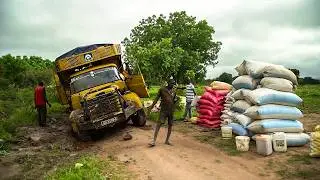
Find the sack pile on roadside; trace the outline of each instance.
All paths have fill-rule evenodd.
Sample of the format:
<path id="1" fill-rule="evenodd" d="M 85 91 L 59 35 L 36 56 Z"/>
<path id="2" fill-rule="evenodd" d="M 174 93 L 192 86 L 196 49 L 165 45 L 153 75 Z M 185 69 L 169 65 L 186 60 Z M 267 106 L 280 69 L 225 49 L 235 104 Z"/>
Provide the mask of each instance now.
<path id="1" fill-rule="evenodd" d="M 245 61 L 235 68 L 240 75 L 232 82 L 233 89 L 226 97 L 224 108 L 221 118 L 223 124 L 231 127 L 234 134 L 251 137 L 256 134 L 271 134 L 277 132 L 282 132 L 286 133 L 287 146 L 302 146 L 308 143 L 310 139 L 308 135 L 303 133 L 304 130 L 303 125 L 298 119 L 302 118 L 303 114 L 297 107 L 302 103 L 302 99 L 294 93 L 294 90 L 298 84 L 297 79 L 294 73 L 283 66 L 253 61 Z"/>
<path id="2" fill-rule="evenodd" d="M 201 126 L 209 128 L 220 128 L 221 121 L 220 117 L 221 115 L 221 111 L 222 111 L 224 107 L 225 97 L 230 91 L 232 87 L 231 85 L 223 82 L 215 81 L 208 87 L 205 87 L 205 91 L 198 102 L 197 101 L 197 106 L 198 118 L 196 123 Z"/>

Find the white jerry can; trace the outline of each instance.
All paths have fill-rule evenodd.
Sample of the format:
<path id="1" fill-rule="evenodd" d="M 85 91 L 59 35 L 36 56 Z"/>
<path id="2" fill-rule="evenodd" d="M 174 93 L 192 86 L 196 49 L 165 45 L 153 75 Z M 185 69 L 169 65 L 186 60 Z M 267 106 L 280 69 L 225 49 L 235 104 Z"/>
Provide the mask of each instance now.
<path id="1" fill-rule="evenodd" d="M 266 156 L 271 155 L 273 151 L 272 147 L 272 143 L 271 138 L 269 135 L 258 135 L 256 138 L 256 143 L 257 153 L 261 155 Z"/>
<path id="2" fill-rule="evenodd" d="M 286 152 L 287 150 L 286 134 L 283 132 L 277 132 L 273 134 L 272 137 L 273 148 L 275 152 Z"/>

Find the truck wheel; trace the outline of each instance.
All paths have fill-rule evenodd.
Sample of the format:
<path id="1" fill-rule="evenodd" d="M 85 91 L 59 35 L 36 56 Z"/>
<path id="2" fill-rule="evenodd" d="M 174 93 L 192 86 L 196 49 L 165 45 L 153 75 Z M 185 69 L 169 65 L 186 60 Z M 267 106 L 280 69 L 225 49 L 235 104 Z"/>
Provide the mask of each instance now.
<path id="1" fill-rule="evenodd" d="M 72 130 L 73 134 L 78 140 L 83 141 L 90 141 L 91 139 L 91 138 L 88 132 L 84 131 L 81 131 L 77 128 L 72 127 Z"/>
<path id="2" fill-rule="evenodd" d="M 137 111 L 136 115 L 134 115 L 134 118 L 133 116 L 132 121 L 135 126 L 139 126 L 140 127 L 145 126 L 146 122 L 146 115 L 143 109 L 139 109 L 141 110 Z"/>

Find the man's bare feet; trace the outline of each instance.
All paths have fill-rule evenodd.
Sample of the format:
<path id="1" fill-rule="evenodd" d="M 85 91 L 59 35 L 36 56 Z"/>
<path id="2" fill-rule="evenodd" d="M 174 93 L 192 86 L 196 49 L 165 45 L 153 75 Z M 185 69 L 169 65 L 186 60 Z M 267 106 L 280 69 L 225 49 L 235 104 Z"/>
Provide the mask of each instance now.
<path id="1" fill-rule="evenodd" d="M 152 142 L 147 145 L 150 147 L 154 147 L 156 145 L 154 144 L 156 143 Z"/>
<path id="2" fill-rule="evenodd" d="M 173 146 L 173 144 L 168 141 L 166 141 L 165 144 L 168 145 Z"/>

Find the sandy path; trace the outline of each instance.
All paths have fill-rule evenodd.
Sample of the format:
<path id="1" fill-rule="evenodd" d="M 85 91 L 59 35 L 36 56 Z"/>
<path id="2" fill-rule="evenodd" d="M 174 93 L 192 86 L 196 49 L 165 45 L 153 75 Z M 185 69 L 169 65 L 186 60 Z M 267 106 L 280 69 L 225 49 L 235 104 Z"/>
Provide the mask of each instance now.
<path id="1" fill-rule="evenodd" d="M 121 141 L 121 135 L 116 135 L 105 140 L 101 140 L 98 144 L 106 155 L 111 153 L 117 157 L 122 161 L 127 163 L 130 170 L 137 174 L 137 179 L 172 180 L 170 179 L 180 180 L 191 179 L 189 180 L 226 179 L 230 180 L 235 179 L 239 180 L 244 179 L 277 179 L 277 177 L 264 169 L 265 165 L 261 159 L 257 160 L 258 157 L 237 157 L 229 156 L 212 146 L 205 144 L 199 142 L 193 138 L 187 135 L 176 132 L 173 132 L 172 137 L 172 142 L 175 146 L 170 146 L 163 144 L 166 133 L 166 128 L 161 129 L 156 147 L 151 148 L 147 147 L 147 143 L 150 141 L 153 131 L 134 128 L 130 130 L 133 137 L 132 141 Z"/>

